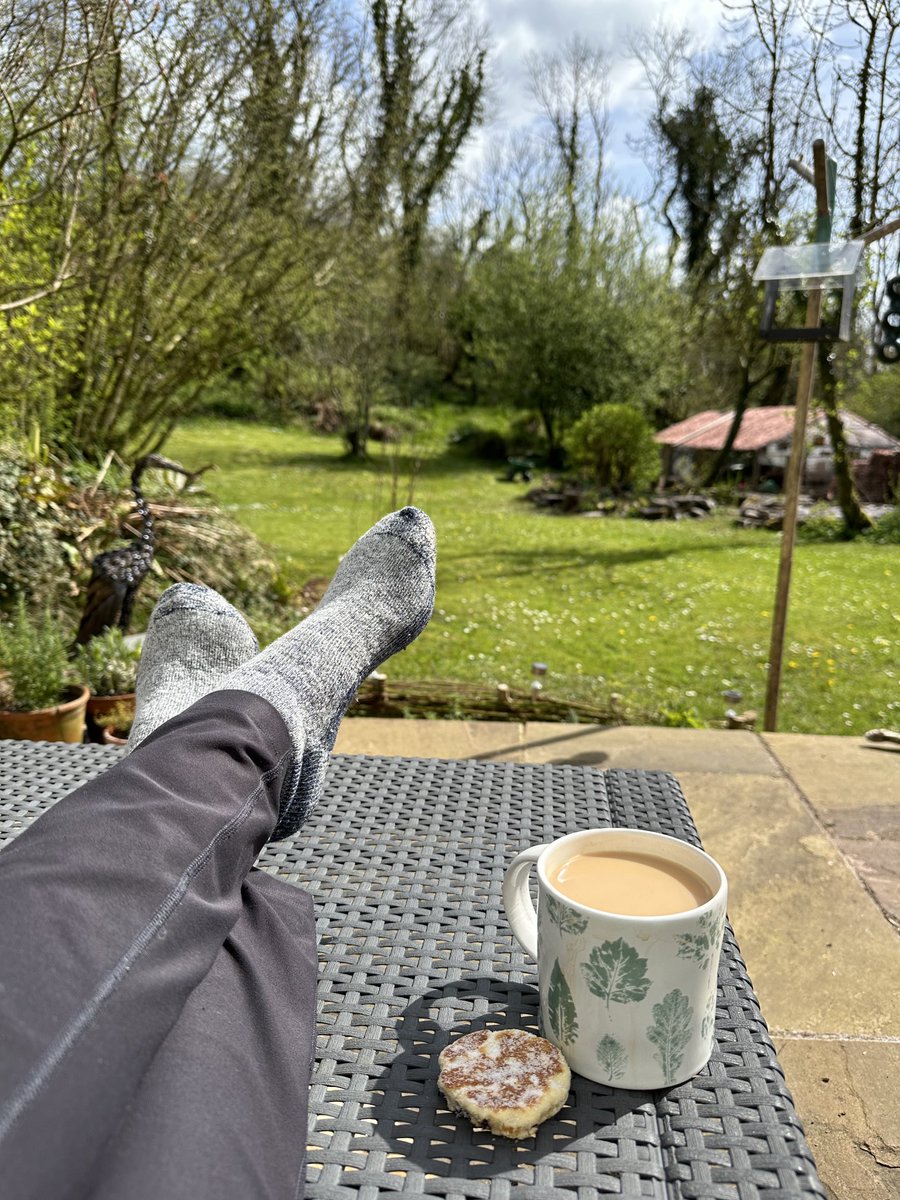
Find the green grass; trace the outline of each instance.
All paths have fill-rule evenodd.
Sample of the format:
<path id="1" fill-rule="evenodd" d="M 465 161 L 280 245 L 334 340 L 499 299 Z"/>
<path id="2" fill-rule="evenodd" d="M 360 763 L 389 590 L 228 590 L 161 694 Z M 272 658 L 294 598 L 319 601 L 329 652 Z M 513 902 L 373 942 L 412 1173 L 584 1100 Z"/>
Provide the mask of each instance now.
<path id="1" fill-rule="evenodd" d="M 332 574 L 341 553 L 384 512 L 412 501 L 430 513 L 439 541 L 438 593 L 434 619 L 418 641 L 386 668 L 395 678 L 437 678 L 527 687 L 534 659 L 548 663 L 547 692 L 603 705 L 618 691 L 629 720 L 680 723 L 721 721 L 724 711 L 723 689 L 736 687 L 744 693 L 739 707 L 762 711 L 779 538 L 766 530 L 737 530 L 724 513 L 706 521 L 661 522 L 549 515 L 519 500 L 530 485 L 499 483 L 497 468 L 471 462 L 443 449 L 452 420 L 445 412 L 426 444 L 416 479 L 409 456 L 392 472 L 390 455 L 376 446 L 369 464 L 347 462 L 338 439 L 238 422 L 204 421 L 181 428 L 166 449 L 189 466 L 214 459 L 220 470 L 204 478 L 212 495 L 269 546 L 293 585 Z M 874 726 L 897 726 L 900 623 L 900 554 L 897 547 L 861 543 L 798 544 L 795 557 L 779 726 L 782 731 L 859 734 Z"/>

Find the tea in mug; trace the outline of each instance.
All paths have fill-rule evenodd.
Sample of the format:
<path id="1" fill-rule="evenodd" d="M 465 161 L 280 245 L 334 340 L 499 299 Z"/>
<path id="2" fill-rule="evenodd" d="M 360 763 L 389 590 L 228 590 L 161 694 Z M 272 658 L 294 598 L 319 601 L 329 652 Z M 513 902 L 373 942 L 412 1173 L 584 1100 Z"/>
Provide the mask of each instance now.
<path id="1" fill-rule="evenodd" d="M 673 861 L 646 853 L 617 850 L 577 854 L 549 872 L 550 883 L 564 896 L 588 908 L 625 916 L 662 916 L 685 912 L 698 908 L 712 899 L 713 890 L 693 871 Z"/>

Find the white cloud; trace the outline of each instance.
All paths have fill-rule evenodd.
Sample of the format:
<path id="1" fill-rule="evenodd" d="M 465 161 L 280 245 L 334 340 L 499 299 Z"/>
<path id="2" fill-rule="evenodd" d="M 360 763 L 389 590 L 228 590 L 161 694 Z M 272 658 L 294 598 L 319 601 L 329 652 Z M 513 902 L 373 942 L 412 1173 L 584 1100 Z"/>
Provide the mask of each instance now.
<path id="1" fill-rule="evenodd" d="M 490 28 L 494 48 L 490 70 L 492 91 L 488 123 L 466 157 L 471 165 L 482 156 L 487 145 L 502 131 L 525 127 L 536 118 L 536 107 L 528 92 L 524 61 L 527 54 L 557 52 L 571 35 L 578 35 L 605 53 L 610 61 L 609 98 L 611 130 L 606 156 L 620 183 L 630 189 L 644 191 L 649 177 L 645 167 L 627 142 L 642 129 L 650 104 L 640 65 L 627 53 L 631 37 L 663 20 L 668 27 L 688 29 L 702 45 L 715 40 L 723 13 L 719 0 L 629 0 L 628 4 L 612 0 L 474 0 L 473 9 L 476 17 Z"/>

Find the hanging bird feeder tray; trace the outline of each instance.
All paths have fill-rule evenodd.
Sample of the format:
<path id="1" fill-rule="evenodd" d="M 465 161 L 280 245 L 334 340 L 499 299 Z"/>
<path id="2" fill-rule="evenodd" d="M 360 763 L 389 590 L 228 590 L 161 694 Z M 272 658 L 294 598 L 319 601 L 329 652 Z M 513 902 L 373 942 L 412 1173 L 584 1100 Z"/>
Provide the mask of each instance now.
<path id="1" fill-rule="evenodd" d="M 833 340 L 849 341 L 851 336 L 853 298 L 857 281 L 858 269 L 866 243 L 859 240 L 840 244 L 816 243 L 802 245 L 771 247 L 765 251 L 755 271 L 754 282 L 764 282 L 765 290 L 760 335 L 768 341 L 803 342 Z M 837 324 L 823 324 L 817 327 L 779 327 L 775 325 L 776 302 L 781 291 L 838 290 L 842 292 L 839 318 Z"/>

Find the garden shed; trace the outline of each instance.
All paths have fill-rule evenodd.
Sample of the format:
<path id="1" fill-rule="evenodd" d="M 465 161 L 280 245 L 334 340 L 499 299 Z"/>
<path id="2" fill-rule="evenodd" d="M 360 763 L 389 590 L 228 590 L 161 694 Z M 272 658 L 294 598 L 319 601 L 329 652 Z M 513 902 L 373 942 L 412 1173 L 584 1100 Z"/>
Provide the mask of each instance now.
<path id="1" fill-rule="evenodd" d="M 740 428 L 733 444 L 729 468 L 732 475 L 752 488 L 766 486 L 781 488 L 785 469 L 790 453 L 794 420 L 794 406 L 771 406 L 749 409 L 744 413 Z M 725 444 L 734 416 L 733 411 L 708 410 L 696 414 L 657 433 L 654 438 L 663 448 L 664 474 L 667 480 L 683 481 L 700 471 Z M 824 413 L 815 410 L 810 412 L 807 428 L 807 447 L 803 483 L 808 492 L 826 495 L 833 480 L 833 454 Z M 900 451 L 900 441 L 879 427 L 846 410 L 839 410 L 851 461 L 865 461 L 877 450 Z"/>

